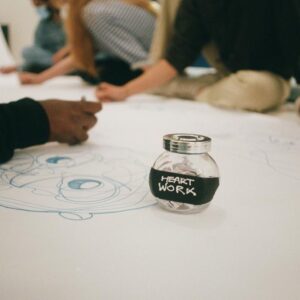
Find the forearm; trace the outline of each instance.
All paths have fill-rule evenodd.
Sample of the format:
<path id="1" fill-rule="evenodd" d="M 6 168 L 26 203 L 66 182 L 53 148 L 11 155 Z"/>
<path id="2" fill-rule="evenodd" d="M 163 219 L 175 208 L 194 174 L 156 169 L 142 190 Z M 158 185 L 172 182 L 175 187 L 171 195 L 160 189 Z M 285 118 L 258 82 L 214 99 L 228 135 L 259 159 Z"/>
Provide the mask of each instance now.
<path id="1" fill-rule="evenodd" d="M 67 74 L 75 70 L 75 66 L 73 60 L 71 56 L 69 56 L 60 61 L 52 67 L 43 72 L 39 74 L 39 78 L 41 82 L 43 82 L 52 78 L 63 75 Z"/>
<path id="2" fill-rule="evenodd" d="M 192 65 L 196 60 L 202 49 L 211 39 L 209 32 L 206 29 L 205 22 L 203 19 L 202 13 L 203 1 L 195 0 L 183 0 L 180 5 L 176 16 L 176 20 L 174 25 L 172 38 L 167 46 L 165 58 L 179 73 L 183 72 L 185 68 Z"/>
<path id="3" fill-rule="evenodd" d="M 128 96 L 150 90 L 165 84 L 176 76 L 177 72 L 175 68 L 165 60 L 161 60 L 156 64 L 150 68 L 142 75 L 136 79 L 131 81 L 123 86 L 126 91 L 127 96 Z"/>
<path id="4" fill-rule="evenodd" d="M 53 55 L 52 59 L 54 64 L 58 63 L 58 62 L 67 57 L 67 55 L 69 55 L 71 51 L 71 47 L 68 45 L 64 47 L 59 50 Z"/>
<path id="5" fill-rule="evenodd" d="M 69 54 L 70 54 L 71 50 L 71 47 L 68 45 L 65 46 L 58 51 L 60 54 L 60 55 L 65 56 Z"/>

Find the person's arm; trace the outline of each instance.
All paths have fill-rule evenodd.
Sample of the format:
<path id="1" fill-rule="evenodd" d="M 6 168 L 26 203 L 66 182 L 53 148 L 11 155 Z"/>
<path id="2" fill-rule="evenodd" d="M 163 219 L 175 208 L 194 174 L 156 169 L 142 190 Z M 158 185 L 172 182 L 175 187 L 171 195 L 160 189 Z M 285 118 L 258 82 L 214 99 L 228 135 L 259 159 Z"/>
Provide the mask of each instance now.
<path id="1" fill-rule="evenodd" d="M 53 63 L 55 64 L 62 60 L 63 59 L 68 55 L 69 55 L 71 50 L 70 47 L 71 46 L 66 46 L 62 48 L 55 53 L 52 57 Z"/>
<path id="2" fill-rule="evenodd" d="M 22 148 L 45 143 L 49 141 L 55 141 L 63 143 L 74 144 L 87 140 L 88 136 L 88 131 L 97 123 L 96 113 L 101 110 L 102 104 L 98 103 L 86 101 L 73 101 L 51 100 L 37 101 L 27 98 L 6 104 L 0 104 L 0 163 L 6 162 L 12 157 L 15 149 Z"/>
<path id="3" fill-rule="evenodd" d="M 23 84 L 40 84 L 48 80 L 61 75 L 67 74 L 75 70 L 75 66 L 73 60 L 71 56 L 68 56 L 50 68 L 46 70 L 41 73 L 37 74 L 25 72 L 20 72 L 19 75 L 20 82 Z"/>
<path id="4" fill-rule="evenodd" d="M 144 74 L 122 86 L 116 86 L 106 83 L 100 84 L 96 91 L 96 95 L 98 99 L 105 101 L 120 101 L 132 95 L 163 85 L 176 76 L 177 72 L 176 69 L 165 60 L 161 60 L 156 64 L 152 67 L 145 71 Z"/>
<path id="5" fill-rule="evenodd" d="M 0 73 L 3 74 L 9 74 L 17 71 L 18 69 L 18 67 L 16 66 L 3 66 L 5 67 L 0 67 Z"/>
<path id="6" fill-rule="evenodd" d="M 174 34 L 168 49 L 166 56 L 166 58 L 160 61 L 138 78 L 121 87 L 114 86 L 106 83 L 100 84 L 96 91 L 96 95 L 98 99 L 106 101 L 120 101 L 131 95 L 152 89 L 160 86 L 166 83 L 170 80 L 175 77 L 177 73 L 181 73 L 184 69 L 195 61 L 199 54 L 202 47 L 208 42 L 209 38 L 201 19 L 199 1 L 193 0 L 183 0 L 179 8 L 175 23 Z"/>

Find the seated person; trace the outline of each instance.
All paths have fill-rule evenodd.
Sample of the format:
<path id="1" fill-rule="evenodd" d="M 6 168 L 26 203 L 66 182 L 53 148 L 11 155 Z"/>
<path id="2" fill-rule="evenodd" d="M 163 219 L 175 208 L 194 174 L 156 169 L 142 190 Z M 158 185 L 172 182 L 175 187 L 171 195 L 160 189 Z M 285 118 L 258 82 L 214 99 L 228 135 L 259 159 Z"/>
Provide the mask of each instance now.
<path id="1" fill-rule="evenodd" d="M 273 108 L 285 102 L 290 92 L 290 77 L 297 77 L 296 65 L 300 55 L 300 39 L 296 39 L 300 25 L 300 3 L 295 0 L 288 0 L 282 5 L 275 1 L 271 2 L 252 0 L 243 1 L 237 0 L 227 1 L 223 0 L 217 1 L 191 0 L 164 0 L 163 11 L 167 9 L 175 12 L 179 3 L 178 11 L 174 27 L 171 31 L 172 39 L 168 40 L 170 35 L 163 33 L 167 38 L 161 37 L 160 46 L 165 42 L 166 46 L 162 51 L 156 50 L 154 44 L 154 51 L 160 59 L 140 77 L 120 87 L 105 83 L 101 83 L 96 93 L 99 99 L 110 101 L 120 101 L 133 94 L 158 88 L 156 92 L 167 96 L 178 97 L 206 102 L 223 107 L 259 111 L 265 111 Z M 216 69 L 216 73 L 203 75 L 195 78 L 186 77 L 183 70 L 193 63 L 201 51 L 211 66 Z"/>
<path id="2" fill-rule="evenodd" d="M 74 71 L 81 70 L 79 74 L 87 81 L 93 84 L 104 80 L 117 84 L 122 84 L 136 77 L 143 72 L 140 70 L 132 70 L 131 66 L 139 62 L 147 59 L 149 50 L 150 49 L 155 22 L 155 11 L 149 0 L 110 0 L 106 1 L 98 0 L 69 0 L 69 11 L 67 20 L 68 30 L 68 38 L 71 50 L 70 55 L 51 68 L 39 74 L 25 73 L 20 73 L 20 79 L 23 84 L 38 84 L 56 76 L 66 74 Z"/>
<path id="3" fill-rule="evenodd" d="M 28 98 L 6 104 L 0 104 L 0 164 L 8 161 L 13 155 L 15 149 L 22 148 L 54 141 L 71 144 L 71 145 L 85 141 L 88 137 L 88 131 L 95 125 L 97 120 L 95 115 L 101 108 L 101 104 L 92 102 L 82 101 L 73 101 L 47 100 L 38 102 Z"/>
<path id="4" fill-rule="evenodd" d="M 66 38 L 63 26 L 63 22 L 60 16 L 60 8 L 63 4 L 63 0 L 32 0 L 40 19 L 35 31 L 34 42 L 33 46 L 22 49 L 23 63 L 21 67 L 13 66 L 9 66 L 0 68 L 0 72 L 6 74 L 20 70 L 21 71 L 32 72 L 37 73 L 49 68 L 63 56 L 67 53 L 67 48 L 64 48 L 66 40 Z"/>

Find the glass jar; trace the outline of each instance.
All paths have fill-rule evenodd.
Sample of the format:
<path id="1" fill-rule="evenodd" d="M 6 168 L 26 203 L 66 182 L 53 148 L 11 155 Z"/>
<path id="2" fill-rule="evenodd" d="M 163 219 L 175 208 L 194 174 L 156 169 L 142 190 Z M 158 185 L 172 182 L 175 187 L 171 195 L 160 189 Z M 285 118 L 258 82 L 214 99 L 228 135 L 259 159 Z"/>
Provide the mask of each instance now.
<path id="1" fill-rule="evenodd" d="M 160 206 L 168 210 L 181 213 L 191 213 L 198 212 L 209 205 L 219 185 L 219 172 L 217 164 L 208 153 L 211 148 L 211 139 L 205 136 L 194 134 L 171 134 L 163 136 L 163 144 L 165 151 L 158 158 L 151 169 L 149 181 L 151 192 L 157 199 Z"/>

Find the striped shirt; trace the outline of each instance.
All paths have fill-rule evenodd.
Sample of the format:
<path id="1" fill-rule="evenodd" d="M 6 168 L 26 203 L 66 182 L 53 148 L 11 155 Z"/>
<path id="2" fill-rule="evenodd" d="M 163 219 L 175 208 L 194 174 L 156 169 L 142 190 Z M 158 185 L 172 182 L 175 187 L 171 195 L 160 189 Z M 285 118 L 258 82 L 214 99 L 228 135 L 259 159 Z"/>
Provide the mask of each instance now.
<path id="1" fill-rule="evenodd" d="M 117 0 L 93 0 L 84 7 L 83 14 L 83 19 L 86 26 L 93 38 L 96 51 L 110 55 L 121 59 L 131 65 L 147 59 L 151 44 L 155 25 L 155 17 L 147 11 L 135 5 L 130 4 Z"/>

